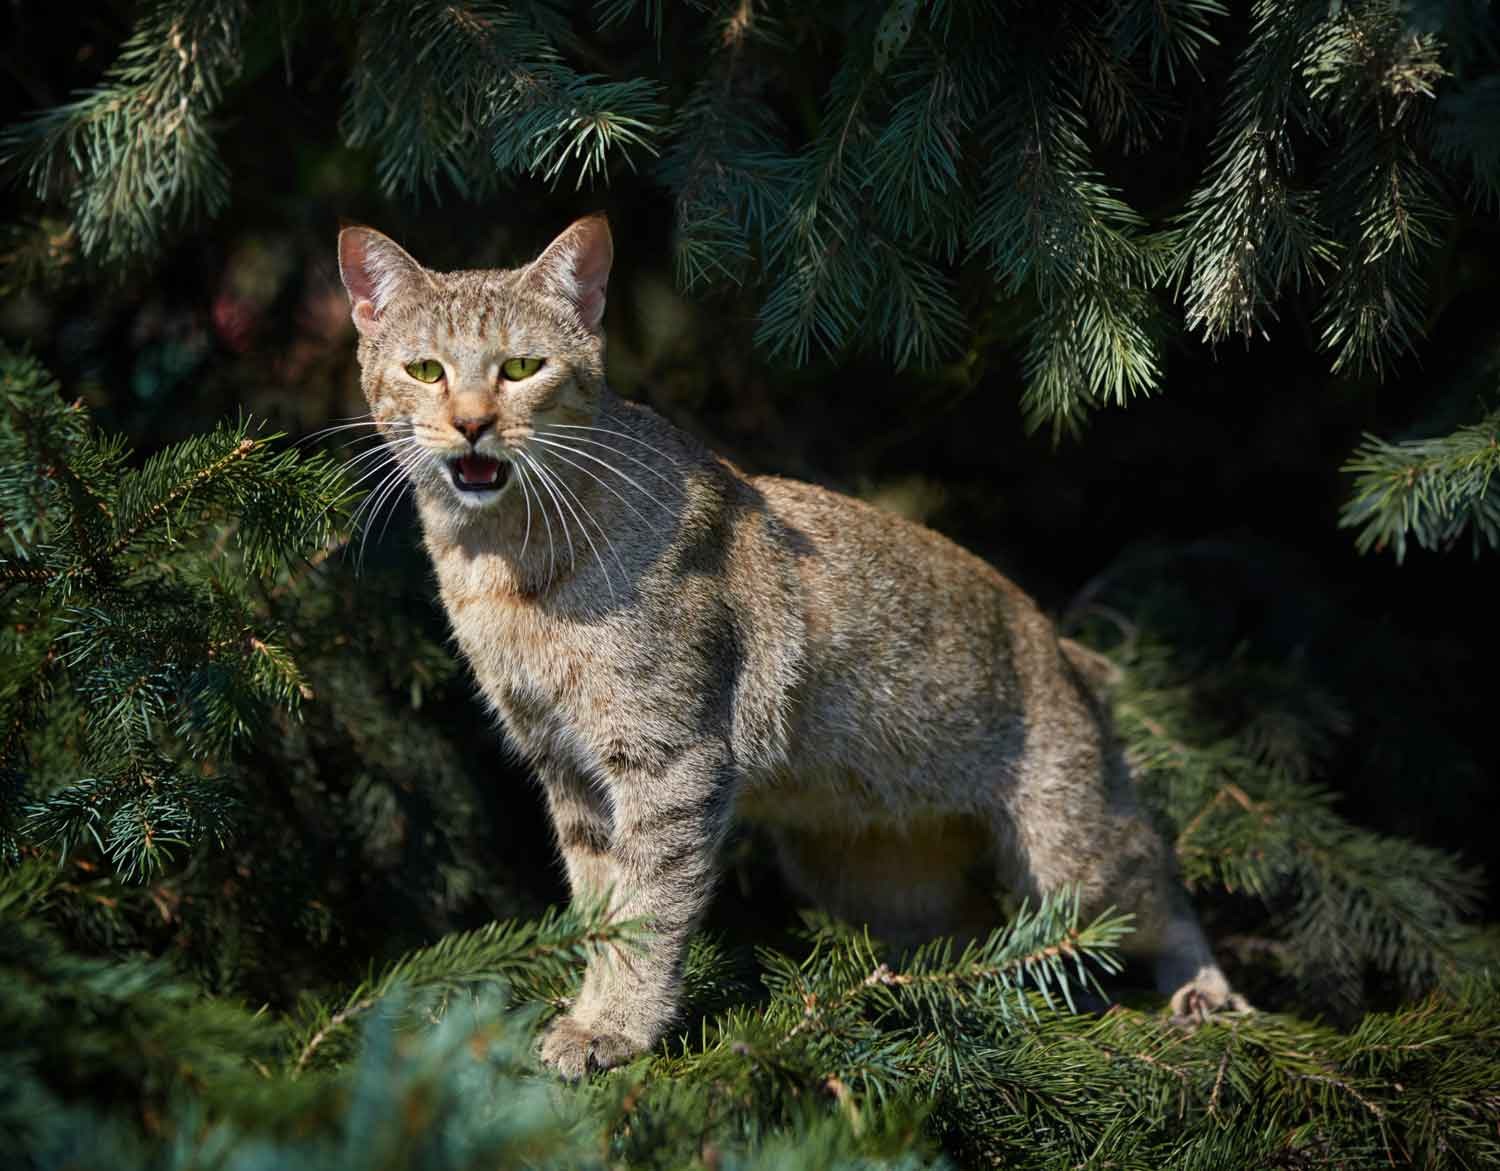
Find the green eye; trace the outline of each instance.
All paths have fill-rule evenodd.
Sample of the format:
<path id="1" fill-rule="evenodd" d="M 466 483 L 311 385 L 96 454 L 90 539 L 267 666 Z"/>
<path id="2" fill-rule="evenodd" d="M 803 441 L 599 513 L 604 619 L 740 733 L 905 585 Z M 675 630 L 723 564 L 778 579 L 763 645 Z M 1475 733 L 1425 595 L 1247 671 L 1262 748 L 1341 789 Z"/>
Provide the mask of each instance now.
<path id="1" fill-rule="evenodd" d="M 530 377 L 538 371 L 543 365 L 545 360 L 541 358 L 522 357 L 507 360 L 502 366 L 502 372 L 505 378 L 510 381 L 519 381 Z"/>
<path id="2" fill-rule="evenodd" d="M 413 378 L 424 383 L 435 383 L 443 377 L 443 367 L 439 361 L 431 359 L 422 359 L 408 364 L 405 368 L 407 373 Z"/>

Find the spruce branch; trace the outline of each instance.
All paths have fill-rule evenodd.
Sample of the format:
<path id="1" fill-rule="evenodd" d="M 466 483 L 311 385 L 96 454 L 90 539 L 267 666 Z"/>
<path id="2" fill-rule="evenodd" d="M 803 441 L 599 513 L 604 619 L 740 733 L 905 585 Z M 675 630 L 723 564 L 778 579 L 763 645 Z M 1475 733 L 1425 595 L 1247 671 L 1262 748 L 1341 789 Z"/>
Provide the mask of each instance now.
<path id="1" fill-rule="evenodd" d="M 1353 493 L 1341 512 L 1339 527 L 1357 529 L 1356 545 L 1360 552 L 1392 550 L 1398 562 L 1404 560 L 1409 540 L 1428 550 L 1448 549 L 1469 529 L 1473 551 L 1500 546 L 1500 420 L 1499 410 L 1446 436 L 1395 442 L 1369 435 L 1341 470 L 1354 477 Z"/>
<path id="2" fill-rule="evenodd" d="M 1164 76 L 1170 82 L 1175 82 L 1180 69 L 1201 73 L 1201 54 L 1219 41 L 1214 27 L 1229 13 L 1228 6 L 1218 0 L 1134 0 L 1115 6 L 1107 31 L 1119 57 L 1130 58 L 1143 51 L 1148 56 L 1151 80 L 1158 81 Z"/>
<path id="3" fill-rule="evenodd" d="M 374 145 L 379 151 L 377 170 L 382 187 L 390 193 L 438 192 L 445 181 L 469 198 L 490 192 L 501 175 L 530 175 L 554 184 L 572 172 L 577 188 L 607 178 L 609 164 L 618 158 L 633 170 L 638 153 L 656 154 L 655 137 L 666 116 L 655 83 L 641 77 L 619 81 L 576 72 L 561 58 L 539 14 L 492 0 L 419 0 L 379 0 L 363 17 L 352 87 L 341 127 L 352 146 Z M 419 68 L 412 68 L 397 47 L 416 45 Z"/>
<path id="4" fill-rule="evenodd" d="M 326 1046 L 345 1039 L 348 1026 L 398 991 L 452 993 L 502 985 L 524 994 L 556 986 L 572 969 L 603 948 L 633 947 L 641 931 L 637 923 L 610 920 L 603 906 L 565 911 L 550 910 L 537 920 L 494 922 L 476 930 L 449 935 L 432 945 L 407 954 L 353 989 L 333 1013 L 315 1004 L 298 1030 L 291 1070 L 300 1074 Z"/>
<path id="5" fill-rule="evenodd" d="M 1310 102 L 1344 138 L 1338 170 L 1327 182 L 1325 221 L 1341 226 L 1339 269 L 1323 308 L 1324 347 L 1335 352 L 1333 371 L 1366 368 L 1379 372 L 1386 355 L 1410 349 L 1423 328 L 1426 260 L 1439 241 L 1444 214 L 1436 182 L 1422 155 L 1436 85 L 1446 72 L 1440 60 L 1441 47 L 1435 36 L 1410 31 L 1403 6 L 1374 0 L 1324 23 L 1303 62 Z"/>
<path id="6" fill-rule="evenodd" d="M 1006 114 L 991 121 L 985 191 L 968 237 L 970 246 L 987 253 L 996 283 L 1013 296 L 1031 289 L 1039 305 L 1030 326 L 1025 362 L 1027 384 L 1022 405 L 1029 429 L 1048 426 L 1055 435 L 1076 430 L 1088 408 L 1106 403 L 1121 405 L 1136 395 L 1155 391 L 1160 377 L 1155 304 L 1149 291 L 1163 279 L 1168 254 L 1164 240 L 1147 233 L 1145 221 L 1095 167 L 1086 134 L 1086 116 L 1074 80 L 1064 72 L 1068 42 L 1050 57 L 1017 60 L 1019 91 Z"/>
<path id="7" fill-rule="evenodd" d="M 790 203 L 769 232 L 764 263 L 777 277 L 760 309 L 756 340 L 774 355 L 784 355 L 799 364 L 807 362 L 815 349 L 831 356 L 853 341 L 864 321 L 863 308 L 873 290 L 874 266 L 864 243 L 862 216 L 870 130 L 867 102 L 879 82 L 870 64 L 853 54 L 834 77 L 814 142 L 791 162 Z"/>
<path id="8" fill-rule="evenodd" d="M 149 463 L 139 476 L 141 487 L 133 482 L 126 485 L 122 493 L 124 508 L 115 539 L 101 552 L 103 561 L 108 561 L 122 554 L 151 526 L 167 519 L 169 510 L 195 491 L 205 488 L 239 462 L 247 458 L 256 449 L 256 441 L 247 437 L 237 439 L 231 448 L 204 466 L 190 467 L 182 478 L 165 483 L 165 491 L 159 491 L 163 480 L 169 480 L 169 474 L 164 474 L 168 459 L 158 456 L 155 464 Z M 195 450 L 180 462 L 187 465 L 201 464 L 200 452 Z"/>
<path id="9" fill-rule="evenodd" d="M 226 85 L 240 69 L 240 30 L 246 14 L 245 0 L 152 0 L 99 87 L 62 106 L 38 114 L 0 139 L 0 159 L 21 169 L 37 195 L 45 197 L 66 181 L 81 252 L 111 263 L 124 263 L 155 252 L 168 226 L 184 224 L 196 216 L 215 214 L 228 199 L 228 176 L 220 160 L 210 124 Z"/>
<path id="10" fill-rule="evenodd" d="M 952 941 L 940 941 L 917 949 L 894 970 L 885 962 L 876 960 L 865 975 L 829 997 L 807 984 L 801 994 L 805 1016 L 785 1035 L 788 1040 L 809 1029 L 825 1028 L 865 1002 L 884 1002 L 887 1010 L 914 1004 L 932 1015 L 979 998 L 1008 1015 L 1011 1002 L 1023 1013 L 1036 1011 L 1022 993 L 1029 988 L 1053 1009 L 1053 985 L 1071 1011 L 1076 1011 L 1072 986 L 1100 991 L 1090 963 L 1109 973 L 1120 970 L 1114 950 L 1129 931 L 1133 916 L 1109 911 L 1081 926 L 1079 892 L 1068 889 L 1043 896 L 1034 911 L 1024 903 L 1007 924 L 982 941 L 972 941 L 955 955 Z M 800 971 L 817 970 L 824 958 L 819 949 L 839 945 L 839 934 L 815 934 L 815 948 Z M 872 946 L 866 941 L 854 945 L 862 955 L 874 959 Z"/>
<path id="11" fill-rule="evenodd" d="M 109 501 L 98 486 L 118 475 L 123 449 L 119 443 L 88 443 L 87 417 L 80 402 L 65 403 L 55 380 L 31 356 L 0 345 L 0 536 L 9 546 L 12 555 L 3 562 L 13 576 L 37 581 L 50 576 L 47 561 L 52 550 L 38 547 L 42 532 L 62 529 L 76 546 L 90 545 L 111 514 Z M 60 514 L 69 517 L 67 526 L 48 526 L 51 518 Z"/>
<path id="12" fill-rule="evenodd" d="M 153 456 L 142 468 L 124 473 L 116 495 L 113 538 L 101 553 L 106 562 L 126 553 L 169 548 L 178 542 L 173 528 L 194 516 L 189 508 L 214 511 L 235 518 L 234 540 L 252 572 L 260 573 L 325 545 L 339 529 L 347 502 L 343 476 L 336 462 L 324 454 L 302 455 L 292 450 L 275 450 L 278 433 L 252 437 L 248 420 L 234 425 L 222 424 L 207 435 L 194 437 Z M 198 531 L 192 524 L 183 525 L 188 535 Z"/>
<path id="13" fill-rule="evenodd" d="M 221 778 L 229 750 L 276 710 L 294 716 L 311 690 L 265 601 L 251 598 L 247 585 L 327 546 L 347 507 L 345 480 L 329 457 L 276 450 L 270 437 L 251 436 L 245 421 L 172 445 L 134 469 L 120 440 L 98 435 L 78 405 L 63 403 L 51 378 L 31 359 L 0 350 L 0 499 L 8 505 L 6 533 L 16 554 L 0 560 L 0 589 L 20 620 L 0 634 L 9 660 L 30 670 L 0 679 L 8 854 L 24 842 L 66 857 L 86 846 L 106 856 L 117 873 L 137 883 L 152 878 L 201 844 L 224 844 L 237 810 L 236 794 Z M 72 728 L 69 764 L 38 785 L 28 743 L 64 713 Z"/>
<path id="14" fill-rule="evenodd" d="M 545 182 L 555 185 L 570 167 L 576 174 L 575 189 L 608 178 L 608 162 L 617 157 L 634 172 L 637 152 L 657 156 L 654 138 L 665 112 L 653 83 L 638 78 L 620 83 L 586 75 L 556 86 L 554 91 L 520 106 L 493 149 L 500 164 L 526 156 L 525 171 Z"/>
<path id="15" fill-rule="evenodd" d="M 1288 946 L 1276 950 L 1305 988 L 1346 1010 L 1359 1002 L 1367 970 L 1381 971 L 1415 994 L 1462 967 L 1457 954 L 1467 934 L 1461 922 L 1478 905 L 1479 875 L 1447 854 L 1361 829 L 1340 817 L 1329 794 L 1256 752 L 1242 729 L 1205 728 L 1193 720 L 1193 691 L 1175 679 L 1170 659 L 1138 646 L 1127 663 L 1127 681 L 1115 708 L 1142 793 L 1178 827 L 1174 844 L 1185 881 L 1200 892 L 1214 887 L 1253 894 L 1279 910 L 1278 934 Z"/>
<path id="16" fill-rule="evenodd" d="M 662 34 L 666 0 L 595 0 L 594 5 L 595 18 L 601 30 L 610 30 L 624 24 L 639 7 L 644 25 L 651 31 L 654 39 L 660 44 Z"/>
<path id="17" fill-rule="evenodd" d="M 1184 298 L 1187 324 L 1212 343 L 1236 334 L 1247 339 L 1260 329 L 1282 290 L 1317 281 L 1336 256 L 1336 247 L 1317 215 L 1315 198 L 1298 177 L 1294 145 L 1295 131 L 1306 118 L 1306 96 L 1299 64 L 1327 8 L 1304 0 L 1256 0 L 1250 39 L 1237 64 L 1208 170 L 1177 222 L 1181 235 L 1172 275 Z"/>

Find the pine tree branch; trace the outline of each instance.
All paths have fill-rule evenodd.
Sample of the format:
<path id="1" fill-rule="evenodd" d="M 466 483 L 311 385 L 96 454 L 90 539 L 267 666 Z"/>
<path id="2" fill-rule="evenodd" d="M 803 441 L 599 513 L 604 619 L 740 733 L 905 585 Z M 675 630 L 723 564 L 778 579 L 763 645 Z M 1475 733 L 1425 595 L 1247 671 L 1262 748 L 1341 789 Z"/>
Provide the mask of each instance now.
<path id="1" fill-rule="evenodd" d="M 634 946 L 641 930 L 637 923 L 610 921 L 602 905 L 595 909 L 559 913 L 551 911 L 535 922 L 510 921 L 493 923 L 477 930 L 452 934 L 432 945 L 409 953 L 351 992 L 341 1007 L 317 1024 L 298 1047 L 291 1069 L 294 1076 L 303 1072 L 320 1050 L 360 1017 L 400 990 L 458 990 L 502 983 L 528 982 L 535 987 L 605 947 Z"/>
<path id="2" fill-rule="evenodd" d="M 1283 288 L 1313 282 L 1335 256 L 1335 246 L 1317 217 L 1312 193 L 1296 186 L 1295 129 L 1306 117 L 1306 99 L 1298 65 L 1327 8 L 1304 0 L 1256 0 L 1250 39 L 1235 68 L 1229 98 L 1216 136 L 1210 168 L 1179 218 L 1180 243 L 1173 276 L 1184 296 L 1187 324 L 1212 342 L 1237 334 L 1248 339 L 1258 330 Z"/>
<path id="3" fill-rule="evenodd" d="M 1392 550 L 1399 564 L 1406 555 L 1408 539 L 1429 550 L 1446 549 L 1470 529 L 1475 555 L 1485 546 L 1500 547 L 1500 410 L 1445 436 L 1394 443 L 1369 435 L 1342 470 L 1355 477 L 1353 493 L 1341 512 L 1339 527 L 1357 529 L 1356 545 L 1360 552 Z"/>
<path id="4" fill-rule="evenodd" d="M 247 458 L 257 447 L 258 441 L 245 437 L 231 450 L 212 463 L 172 486 L 154 503 L 136 517 L 101 553 L 101 560 L 106 563 L 123 554 L 138 537 L 166 514 L 169 509 L 195 491 L 208 485 L 229 469 Z"/>
<path id="5" fill-rule="evenodd" d="M 214 214 L 227 200 L 227 177 L 208 126 L 225 85 L 240 69 L 240 27 L 246 14 L 245 0 L 152 0 L 99 87 L 56 109 L 42 112 L 0 140 L 0 156 L 23 167 L 35 191 L 44 198 L 63 178 L 72 177 L 70 199 L 82 253 L 124 263 L 156 250 L 168 222 L 184 223 L 196 214 Z"/>
<path id="6" fill-rule="evenodd" d="M 1279 933 L 1288 945 L 1278 953 L 1307 988 L 1347 1009 L 1359 1001 L 1367 968 L 1383 971 L 1416 992 L 1458 967 L 1456 947 L 1465 934 L 1459 922 L 1477 904 L 1478 876 L 1447 855 L 1360 829 L 1338 817 L 1329 795 L 1251 752 L 1241 735 L 1193 728 L 1191 690 L 1169 684 L 1172 668 L 1149 650 L 1137 650 L 1127 669 L 1128 686 L 1116 708 L 1122 735 L 1144 794 L 1177 824 L 1176 851 L 1185 880 L 1196 889 L 1246 890 L 1285 910 Z"/>
<path id="7" fill-rule="evenodd" d="M 15 583 L 27 583 L 40 584 L 51 580 L 53 574 L 45 568 L 11 560 L 13 561 L 0 561 L 0 585 Z"/>

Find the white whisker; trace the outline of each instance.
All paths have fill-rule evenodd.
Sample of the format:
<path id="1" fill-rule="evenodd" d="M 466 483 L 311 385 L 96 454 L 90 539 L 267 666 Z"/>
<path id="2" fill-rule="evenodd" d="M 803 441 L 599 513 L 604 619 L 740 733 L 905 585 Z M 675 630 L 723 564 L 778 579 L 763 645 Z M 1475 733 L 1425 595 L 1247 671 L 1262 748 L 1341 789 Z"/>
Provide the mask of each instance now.
<path id="1" fill-rule="evenodd" d="M 371 456 L 382 455 L 386 457 L 385 462 L 377 462 L 359 478 L 351 488 L 351 492 L 370 479 L 393 466 L 406 467 L 406 457 L 413 454 L 414 441 L 400 441 L 384 445 L 376 451 L 368 454 Z M 385 486 L 385 480 L 368 492 L 356 513 L 363 510 L 365 505 L 373 502 L 380 489 Z M 367 458 L 362 455 L 359 459 Z"/>
<path id="2" fill-rule="evenodd" d="M 355 494 L 360 485 L 387 470 L 396 461 L 396 454 L 387 450 L 382 450 L 381 454 L 385 457 L 385 461 L 375 465 L 370 469 L 365 470 L 364 474 L 349 487 L 345 494 L 345 498 Z M 354 515 L 358 516 L 358 512 L 373 493 L 373 489 L 366 493 Z"/>
<path id="3" fill-rule="evenodd" d="M 373 439 L 386 442 L 394 441 L 379 432 L 374 432 L 358 436 L 341 443 L 336 446 L 335 450 L 343 451 L 357 444 L 363 443 Z"/>
<path id="4" fill-rule="evenodd" d="M 356 552 L 356 568 L 362 567 L 364 544 L 367 538 L 369 517 L 371 513 L 372 506 L 378 498 L 378 494 L 402 476 L 402 468 L 393 458 L 392 464 L 381 468 L 386 477 L 363 499 L 350 520 L 351 531 L 357 531 L 360 546 Z"/>
<path id="5" fill-rule="evenodd" d="M 538 508 L 542 515 L 548 538 L 549 560 L 548 583 L 554 578 L 556 573 L 555 554 L 555 547 L 552 530 L 542 494 L 539 486 L 536 486 L 536 492 Z"/>
<path id="6" fill-rule="evenodd" d="M 653 532 L 659 533 L 663 531 L 657 526 L 627 498 L 610 484 L 586 467 L 560 454 L 554 457 L 584 473 L 606 490 L 610 492 L 628 508 Z M 564 445 L 552 444 L 565 450 L 572 450 Z"/>
<path id="7" fill-rule="evenodd" d="M 651 451 L 669 465 L 674 467 L 678 464 L 675 459 L 648 442 L 626 432 L 599 427 L 570 424 L 555 423 L 546 425 L 543 430 L 559 429 L 588 431 L 617 436 L 634 442 Z M 630 459 L 650 471 L 670 487 L 680 492 L 681 488 L 654 466 L 614 447 L 582 436 L 567 436 L 573 440 L 608 448 L 625 458 Z"/>
<path id="8" fill-rule="evenodd" d="M 547 446 L 571 452 L 580 456 L 594 461 L 619 476 L 634 487 L 666 513 L 676 519 L 672 510 L 632 477 L 601 458 L 553 439 L 545 438 L 539 434 L 533 433 L 533 441 Z"/>
<path id="9" fill-rule="evenodd" d="M 344 470 L 351 471 L 364 461 L 369 460 L 383 452 L 390 453 L 402 448 L 411 446 L 419 442 L 415 437 L 409 437 L 403 439 L 386 441 L 381 445 L 351 457 L 342 464 Z"/>
<path id="10" fill-rule="evenodd" d="M 390 522 L 394 517 L 396 511 L 407 490 L 413 486 L 414 482 L 408 474 L 402 481 L 400 486 L 396 491 L 386 510 L 386 518 L 382 525 L 380 533 L 376 537 L 377 543 L 382 540 Z"/>
<path id="11" fill-rule="evenodd" d="M 370 420 L 326 427 L 311 433 L 295 441 L 294 446 L 301 446 L 327 435 L 362 428 L 377 428 L 381 425 L 377 421 Z"/>
<path id="12" fill-rule="evenodd" d="M 386 462 L 380 465 L 361 479 L 361 483 L 380 474 L 382 478 L 375 487 L 367 491 L 350 519 L 351 529 L 360 527 L 360 518 L 372 508 L 381 490 L 388 485 L 392 476 L 401 474 L 402 466 L 397 455 L 392 453 Z"/>
<path id="13" fill-rule="evenodd" d="M 562 527 L 562 534 L 567 540 L 567 547 L 568 557 L 573 564 L 577 565 L 577 559 L 573 552 L 573 539 L 568 535 L 567 526 L 567 517 L 562 516 L 562 504 L 558 500 L 558 496 L 547 481 L 546 472 L 541 471 L 541 465 L 527 451 L 520 451 L 520 455 L 526 460 L 526 464 L 537 474 L 537 483 L 541 484 L 558 507 L 558 522 Z M 548 528 L 547 535 L 552 535 L 552 529 Z M 546 510 L 540 516 L 546 516 Z"/>
<path id="14" fill-rule="evenodd" d="M 432 464 L 421 459 L 419 454 L 412 454 L 404 470 L 404 481 L 389 502 L 386 513 L 386 518 L 377 537 L 377 542 L 383 539 L 386 530 L 407 489 L 416 487 L 419 475 L 430 474 Z"/>
<path id="15" fill-rule="evenodd" d="M 552 471 L 551 473 L 558 487 L 565 495 L 565 500 L 570 497 L 572 501 L 569 507 L 579 524 L 583 536 L 587 540 L 606 579 L 606 585 L 610 592 L 612 601 L 618 601 L 608 569 L 585 524 L 586 517 L 605 540 L 622 574 L 622 588 L 630 578 L 608 534 L 596 519 L 590 513 L 571 486 L 559 475 Z"/>
<path id="16" fill-rule="evenodd" d="M 379 473 L 402 454 L 401 450 L 393 445 L 383 445 L 382 447 L 367 454 L 369 458 L 384 457 L 386 462 L 375 462 L 370 469 L 361 469 L 363 473 L 346 491 L 345 497 L 354 493 L 359 486 Z M 355 464 L 367 457 L 362 456 L 344 467 L 346 471 L 351 470 Z"/>
<path id="17" fill-rule="evenodd" d="M 523 495 L 526 511 L 526 522 L 522 548 L 518 557 L 518 562 L 524 561 L 526 550 L 528 545 L 532 522 L 531 513 L 530 492 L 527 486 L 524 468 L 517 462 L 513 461 L 512 466 Z"/>
<path id="18" fill-rule="evenodd" d="M 410 476 L 420 455 L 415 453 L 404 452 L 397 455 L 397 469 L 383 484 L 376 501 L 362 530 L 357 569 L 362 569 L 369 534 L 382 508 L 388 503 L 393 507 L 399 501 L 410 483 Z M 385 531 L 383 526 L 378 541 Z M 385 523 L 389 523 L 390 512 Z"/>
<path id="19" fill-rule="evenodd" d="M 571 534 L 567 519 L 563 511 L 564 503 L 554 487 L 554 478 L 537 458 L 528 454 L 532 467 L 536 472 L 540 481 L 552 497 L 557 505 L 560 523 L 569 551 L 570 571 L 576 571 L 576 550 L 571 539 Z"/>

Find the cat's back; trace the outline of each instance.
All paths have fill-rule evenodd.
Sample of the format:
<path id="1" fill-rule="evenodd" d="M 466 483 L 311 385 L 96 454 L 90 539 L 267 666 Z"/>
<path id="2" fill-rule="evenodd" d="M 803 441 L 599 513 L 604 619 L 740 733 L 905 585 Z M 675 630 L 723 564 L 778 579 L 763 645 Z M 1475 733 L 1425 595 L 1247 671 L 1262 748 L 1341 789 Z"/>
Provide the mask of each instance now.
<path id="1" fill-rule="evenodd" d="M 878 615 L 927 637 L 963 632 L 968 643 L 989 630 L 997 617 L 1011 633 L 1051 635 L 1051 625 L 1022 590 L 988 563 L 936 531 L 852 497 L 808 483 L 772 476 L 752 477 L 751 484 L 786 531 L 812 603 L 822 603 L 859 626 L 870 628 Z"/>

